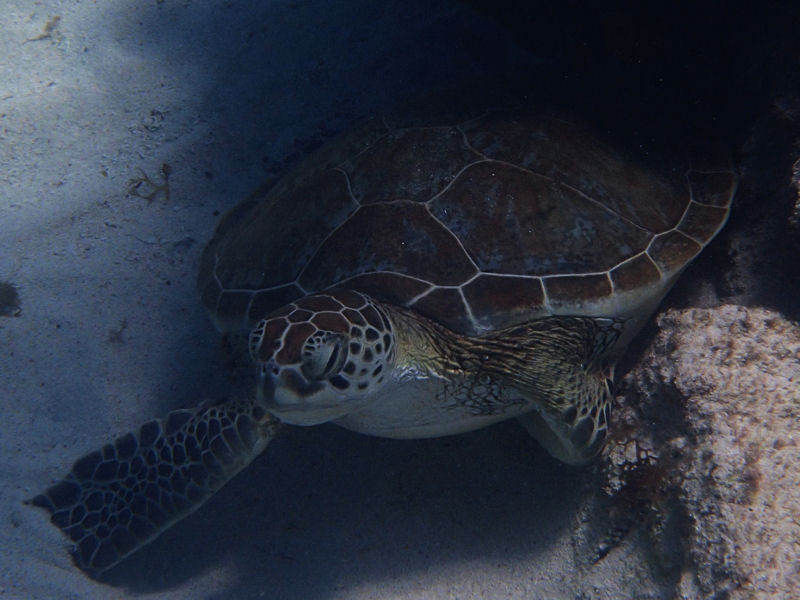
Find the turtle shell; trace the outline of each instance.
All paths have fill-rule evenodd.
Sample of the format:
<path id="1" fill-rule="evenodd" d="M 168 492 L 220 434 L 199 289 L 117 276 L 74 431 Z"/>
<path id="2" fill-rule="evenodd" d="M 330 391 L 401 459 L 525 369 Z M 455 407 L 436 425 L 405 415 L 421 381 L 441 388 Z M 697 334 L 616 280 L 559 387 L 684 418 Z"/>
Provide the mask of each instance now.
<path id="1" fill-rule="evenodd" d="M 220 331 L 244 329 L 279 307 L 299 297 L 333 287 L 351 288 L 415 310 L 460 333 L 473 335 L 551 314 L 620 317 L 647 317 L 687 263 L 699 253 L 725 223 L 737 179 L 731 171 L 684 171 L 660 174 L 633 164 L 574 124 L 551 117 L 513 118 L 501 115 L 489 115 L 455 125 L 391 127 L 384 118 L 372 120 L 318 152 L 266 192 L 255 195 L 226 215 L 202 256 L 198 284 L 201 297 Z"/>

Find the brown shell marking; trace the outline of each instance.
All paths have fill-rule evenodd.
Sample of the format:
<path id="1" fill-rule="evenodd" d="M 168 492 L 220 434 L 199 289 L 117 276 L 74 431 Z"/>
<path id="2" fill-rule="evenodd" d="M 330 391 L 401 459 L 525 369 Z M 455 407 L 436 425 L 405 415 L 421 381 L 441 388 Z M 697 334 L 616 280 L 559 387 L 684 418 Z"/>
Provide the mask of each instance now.
<path id="1" fill-rule="evenodd" d="M 225 219 L 204 252 L 198 283 L 203 301 L 222 330 L 248 327 L 273 310 L 302 296 L 332 288 L 347 288 L 417 310 L 462 334 L 476 334 L 550 314 L 615 317 L 635 314 L 639 306 L 649 306 L 664 294 L 678 272 L 710 241 L 725 222 L 737 180 L 733 172 L 689 170 L 685 176 L 661 176 L 633 165 L 574 125 L 556 119 L 514 118 L 488 115 L 459 125 L 390 129 L 375 119 L 339 143 L 328 147 L 257 201 L 251 201 Z"/>

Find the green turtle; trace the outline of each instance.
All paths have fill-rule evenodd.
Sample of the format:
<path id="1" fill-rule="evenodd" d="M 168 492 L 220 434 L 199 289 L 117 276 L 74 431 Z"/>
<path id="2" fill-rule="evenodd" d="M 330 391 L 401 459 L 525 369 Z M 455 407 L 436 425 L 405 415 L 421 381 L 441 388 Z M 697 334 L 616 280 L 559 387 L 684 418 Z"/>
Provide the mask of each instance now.
<path id="1" fill-rule="evenodd" d="M 66 477 L 33 499 L 71 539 L 76 565 L 93 575 L 104 571 L 191 512 L 262 451 L 285 423 L 304 426 L 332 422 L 357 432 L 395 438 L 417 438 L 457 434 L 516 417 L 551 455 L 569 464 L 584 464 L 601 450 L 608 428 L 614 363 L 682 271 L 725 224 L 737 180 L 732 170 L 667 170 L 662 175 L 631 162 L 572 123 L 549 116 L 531 117 L 489 113 L 460 123 L 392 123 L 388 118 L 371 120 L 318 152 L 276 184 L 230 211 L 201 255 L 198 288 L 203 302 L 220 332 L 245 332 L 256 375 L 252 396 L 172 412 L 78 460 Z"/>

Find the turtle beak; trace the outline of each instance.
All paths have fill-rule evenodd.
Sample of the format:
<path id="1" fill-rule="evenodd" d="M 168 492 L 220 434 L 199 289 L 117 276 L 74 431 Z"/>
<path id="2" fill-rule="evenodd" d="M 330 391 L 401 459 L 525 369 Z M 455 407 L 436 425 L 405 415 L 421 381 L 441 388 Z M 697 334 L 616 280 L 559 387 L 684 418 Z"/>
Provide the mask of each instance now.
<path id="1" fill-rule="evenodd" d="M 260 363 L 257 378 L 257 398 L 269 412 L 286 422 L 298 425 L 314 425 L 329 421 L 349 412 L 353 409 L 339 398 L 327 397 L 326 392 L 329 388 L 324 381 L 309 381 L 295 367 L 276 368 L 273 360 Z"/>
<path id="2" fill-rule="evenodd" d="M 260 363 L 257 370 L 256 387 L 256 392 L 258 401 L 269 406 L 274 403 L 275 390 L 274 361 L 271 360 L 264 363 Z"/>
<path id="3" fill-rule="evenodd" d="M 257 396 L 260 401 L 272 408 L 291 407 L 303 402 L 303 400 L 313 396 L 326 386 L 321 382 L 308 380 L 294 368 L 290 367 L 282 368 L 276 367 L 274 359 L 260 363 L 257 378 Z"/>

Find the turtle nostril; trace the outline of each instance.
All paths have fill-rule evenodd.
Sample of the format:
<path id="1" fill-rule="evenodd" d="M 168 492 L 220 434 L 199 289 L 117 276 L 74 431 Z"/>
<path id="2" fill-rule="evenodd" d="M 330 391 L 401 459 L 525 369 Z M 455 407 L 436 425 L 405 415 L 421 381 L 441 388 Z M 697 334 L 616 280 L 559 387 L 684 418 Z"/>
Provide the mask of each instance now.
<path id="1" fill-rule="evenodd" d="M 279 372 L 277 365 L 266 363 L 259 364 L 256 388 L 257 398 L 262 401 L 270 401 L 274 398 L 275 388 L 275 380 Z"/>

